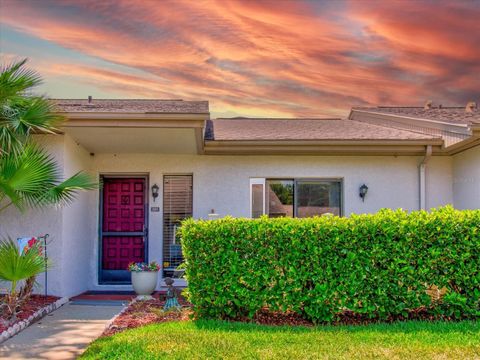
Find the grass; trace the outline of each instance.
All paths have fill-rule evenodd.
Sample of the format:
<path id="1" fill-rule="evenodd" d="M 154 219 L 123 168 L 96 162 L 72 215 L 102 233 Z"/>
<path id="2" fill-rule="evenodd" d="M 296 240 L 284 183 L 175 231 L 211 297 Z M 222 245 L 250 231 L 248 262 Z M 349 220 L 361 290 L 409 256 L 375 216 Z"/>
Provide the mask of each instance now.
<path id="1" fill-rule="evenodd" d="M 292 327 L 273 327 L 250 324 L 203 320 L 199 321 L 171 322 L 151 325 L 119 333 L 111 337 L 101 338 L 92 343 L 81 358 L 86 359 L 278 359 L 451 359 L 465 359 L 480 358 L 480 325 L 475 322 L 408 322 L 389 324 L 376 324 L 364 326 L 323 326 L 314 328 Z"/>

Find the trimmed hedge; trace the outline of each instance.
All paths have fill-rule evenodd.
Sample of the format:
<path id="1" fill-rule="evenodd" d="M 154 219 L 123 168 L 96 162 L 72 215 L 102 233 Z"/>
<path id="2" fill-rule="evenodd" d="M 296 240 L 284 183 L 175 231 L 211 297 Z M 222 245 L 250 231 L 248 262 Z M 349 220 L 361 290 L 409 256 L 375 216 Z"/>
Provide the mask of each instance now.
<path id="1" fill-rule="evenodd" d="M 188 281 L 188 296 L 198 316 L 213 318 L 234 318 L 253 315 L 265 305 L 272 310 L 294 311 L 315 322 L 330 322 L 339 320 L 341 315 L 349 311 L 365 318 L 385 320 L 408 315 L 411 311 L 420 309 L 436 317 L 459 318 L 479 317 L 480 281 L 480 210 L 459 211 L 446 207 L 430 212 L 420 211 L 412 212 L 384 210 L 372 215 L 353 215 L 349 217 L 321 217 L 300 219 L 284 218 L 271 219 L 266 217 L 259 219 L 226 218 L 212 221 L 190 219 L 183 222 L 182 233 L 183 252 L 186 260 L 186 274 Z"/>

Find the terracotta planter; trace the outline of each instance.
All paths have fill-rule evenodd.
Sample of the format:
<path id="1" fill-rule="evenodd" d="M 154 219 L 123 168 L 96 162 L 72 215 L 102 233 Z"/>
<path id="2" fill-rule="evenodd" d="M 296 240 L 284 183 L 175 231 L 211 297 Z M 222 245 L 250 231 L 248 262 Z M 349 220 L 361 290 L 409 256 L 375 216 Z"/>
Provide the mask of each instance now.
<path id="1" fill-rule="evenodd" d="M 151 294 L 155 291 L 158 279 L 158 271 L 132 271 L 131 274 L 132 285 L 137 295 L 141 298 L 151 298 Z"/>

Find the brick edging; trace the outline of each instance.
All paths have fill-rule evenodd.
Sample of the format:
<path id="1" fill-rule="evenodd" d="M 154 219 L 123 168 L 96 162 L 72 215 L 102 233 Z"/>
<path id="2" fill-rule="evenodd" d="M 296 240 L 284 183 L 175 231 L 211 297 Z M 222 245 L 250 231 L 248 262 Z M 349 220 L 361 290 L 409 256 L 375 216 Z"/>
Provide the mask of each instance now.
<path id="1" fill-rule="evenodd" d="M 69 301 L 69 297 L 62 297 L 54 302 L 38 310 L 26 319 L 16 323 L 12 325 L 6 330 L 0 333 L 0 344 L 17 334 L 29 326 L 33 323 L 42 318 L 48 314 L 62 306 Z"/>

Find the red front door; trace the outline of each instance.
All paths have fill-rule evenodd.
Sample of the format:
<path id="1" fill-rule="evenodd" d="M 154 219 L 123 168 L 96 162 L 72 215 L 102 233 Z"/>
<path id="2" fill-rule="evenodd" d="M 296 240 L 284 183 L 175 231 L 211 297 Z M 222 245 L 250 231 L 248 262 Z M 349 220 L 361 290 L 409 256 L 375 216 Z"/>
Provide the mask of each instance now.
<path id="1" fill-rule="evenodd" d="M 103 183 L 103 200 L 102 241 L 101 270 L 100 274 L 101 282 L 130 282 L 130 276 L 127 270 L 128 263 L 145 261 L 145 246 L 147 233 L 146 222 L 146 178 L 111 178 L 105 177 Z"/>

